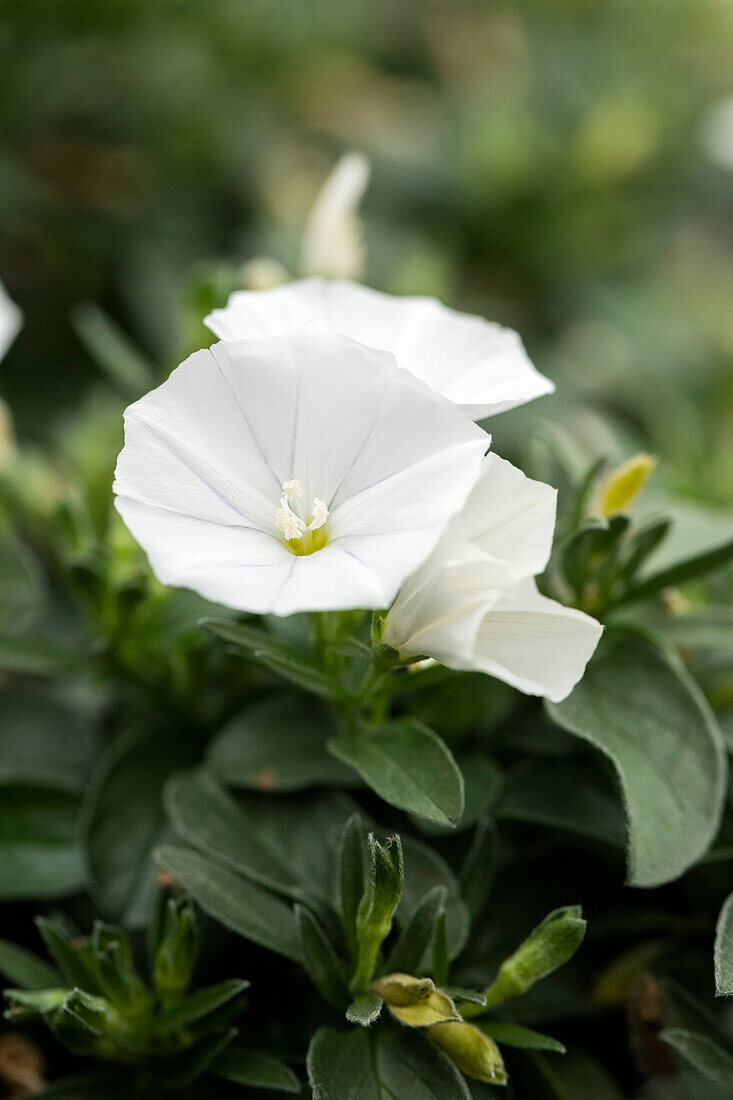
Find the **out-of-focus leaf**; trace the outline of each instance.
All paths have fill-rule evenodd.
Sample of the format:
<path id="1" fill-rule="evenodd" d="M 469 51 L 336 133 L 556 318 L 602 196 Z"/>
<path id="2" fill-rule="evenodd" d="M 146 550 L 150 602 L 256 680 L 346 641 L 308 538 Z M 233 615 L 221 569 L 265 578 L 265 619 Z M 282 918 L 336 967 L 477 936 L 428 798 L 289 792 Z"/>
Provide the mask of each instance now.
<path id="1" fill-rule="evenodd" d="M 75 706 L 50 691 L 28 686 L 10 685 L 0 692 L 0 783 L 31 783 L 61 790 L 80 791 L 90 768 L 96 745 L 96 733 L 92 717 L 87 709 Z"/>
<path id="2" fill-rule="evenodd" d="M 208 765 L 226 785 L 265 791 L 290 791 L 321 784 L 347 786 L 358 782 L 352 770 L 338 762 L 326 751 L 325 742 L 333 732 L 332 722 L 325 708 L 306 696 L 287 692 L 278 693 L 250 705 L 227 723 L 212 741 L 207 757 Z"/>
<path id="3" fill-rule="evenodd" d="M 49 964 L 24 948 L 6 940 L 0 940 L 0 973 L 10 984 L 29 990 L 40 990 L 59 987 L 63 984 L 60 974 Z"/>
<path id="4" fill-rule="evenodd" d="M 30 550 L 18 541 L 0 537 L 0 621 L 4 624 L 9 622 L 17 627 L 19 620 L 25 622 L 42 609 L 46 596 L 45 582 L 40 564 Z"/>
<path id="5" fill-rule="evenodd" d="M 406 718 L 392 721 L 376 728 L 361 728 L 344 733 L 328 742 L 329 750 L 340 760 L 352 766 L 372 789 L 388 802 L 402 809 L 441 824 L 456 824 L 463 810 L 463 779 L 452 755 L 442 740 L 420 722 Z"/>
<path id="6" fill-rule="evenodd" d="M 177 730 L 126 734 L 111 745 L 103 757 L 87 794 L 85 808 L 87 857 L 93 894 L 102 913 L 127 925 L 138 926 L 145 923 L 153 895 L 155 871 L 151 858 L 152 849 L 169 835 L 162 799 L 163 786 L 171 773 L 194 762 L 198 749 Z"/>
<path id="7" fill-rule="evenodd" d="M 671 663 L 663 653 L 644 639 L 626 632 L 615 634 L 587 669 L 583 680 L 563 703 L 547 704 L 548 712 L 559 725 L 594 745 L 613 761 L 623 792 L 629 823 L 629 882 L 639 886 L 656 886 L 678 877 L 704 853 L 718 830 L 724 795 L 727 770 L 723 739 L 710 708 L 687 673 Z"/>
<path id="8" fill-rule="evenodd" d="M 348 1001 L 348 994 L 345 969 L 324 931 L 311 912 L 298 904 L 295 908 L 296 921 L 302 949 L 301 954 L 305 970 L 327 1003 L 337 1010 L 344 1010 Z"/>
<path id="9" fill-rule="evenodd" d="M 617 606 L 652 598 L 667 588 L 678 586 L 720 568 L 733 560 L 733 538 L 721 545 L 710 550 L 679 562 L 659 572 L 645 578 L 629 588 L 621 599 L 617 600 Z"/>
<path id="10" fill-rule="evenodd" d="M 405 875 L 401 899 L 396 911 L 396 918 L 401 927 L 411 920 L 416 910 L 420 906 L 429 890 L 436 886 L 444 886 L 447 891 L 445 906 L 446 926 L 450 956 L 454 959 L 465 945 L 469 929 L 469 914 L 462 900 L 458 880 L 446 862 L 436 851 L 408 836 L 403 836 Z M 422 963 L 429 965 L 431 953 L 427 952 Z"/>
<path id="11" fill-rule="evenodd" d="M 247 989 L 251 983 L 245 980 L 230 979 L 209 987 L 198 990 L 186 996 L 172 1008 L 155 1019 L 155 1029 L 160 1032 L 171 1031 L 186 1027 L 217 1010 Z"/>
<path id="12" fill-rule="evenodd" d="M 213 918 L 244 937 L 279 954 L 300 962 L 302 955 L 294 914 L 290 906 L 274 895 L 232 871 L 191 850 L 173 846 L 164 846 L 155 852 L 156 859 L 191 895 L 198 905 Z"/>
<path id="13" fill-rule="evenodd" d="M 419 970 L 424 955 L 430 948 L 438 919 L 444 911 L 448 892 L 446 886 L 434 886 L 426 895 L 403 928 L 385 966 L 386 972 L 399 972 L 411 974 Z"/>
<path id="14" fill-rule="evenodd" d="M 279 641 L 275 636 L 255 627 L 225 620 L 203 619 L 200 625 L 245 654 L 248 658 L 259 662 L 283 678 L 310 693 L 328 699 L 343 699 L 346 694 L 336 681 L 322 672 L 309 658 Z"/>
<path id="15" fill-rule="evenodd" d="M 0 898 L 6 900 L 62 897 L 78 891 L 84 885 L 85 871 L 83 854 L 79 839 L 79 799 L 72 793 L 38 786 L 4 785 L 0 791 Z"/>
<path id="16" fill-rule="evenodd" d="M 128 397 L 136 399 L 153 387 L 156 382 L 156 370 L 134 346 L 129 338 L 103 310 L 92 302 L 79 303 L 72 312 L 71 319 L 77 334 L 91 356 L 112 382 Z"/>
<path id="17" fill-rule="evenodd" d="M 284 1063 L 269 1055 L 245 1049 L 235 1044 L 231 1044 L 213 1061 L 208 1071 L 228 1081 L 253 1088 L 272 1089 L 288 1093 L 299 1093 L 301 1089 L 297 1078 L 291 1069 Z"/>
<path id="18" fill-rule="evenodd" d="M 600 781 L 595 768 L 587 767 L 579 761 L 570 759 L 550 760 L 534 760 L 519 768 L 509 778 L 495 811 L 500 820 L 518 821 L 561 830 L 600 841 L 614 848 L 624 849 L 626 845 L 626 834 L 623 811 L 608 789 Z"/>
<path id="19" fill-rule="evenodd" d="M 684 1029 L 668 1028 L 662 1031 L 660 1037 L 706 1078 L 727 1091 L 733 1092 L 733 1056 L 708 1037 Z"/>

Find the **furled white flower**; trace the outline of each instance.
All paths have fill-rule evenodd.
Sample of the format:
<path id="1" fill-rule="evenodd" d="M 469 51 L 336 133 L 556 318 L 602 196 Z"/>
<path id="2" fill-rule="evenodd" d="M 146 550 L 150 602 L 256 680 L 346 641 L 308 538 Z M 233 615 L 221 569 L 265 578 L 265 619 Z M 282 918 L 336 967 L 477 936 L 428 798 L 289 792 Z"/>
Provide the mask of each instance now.
<path id="1" fill-rule="evenodd" d="M 277 335 L 312 319 L 367 346 L 392 352 L 399 365 L 459 406 L 475 420 L 501 412 L 553 391 L 554 385 L 533 367 L 516 332 L 474 316 L 455 312 L 432 298 L 391 296 L 354 283 L 310 278 L 262 291 L 239 291 L 232 294 L 226 308 L 215 310 L 204 320 L 213 333 L 223 340 Z"/>
<path id="2" fill-rule="evenodd" d="M 309 214 L 304 231 L 301 252 L 301 270 L 304 275 L 318 275 L 330 278 L 360 279 L 363 274 L 365 255 L 361 221 L 358 214 L 358 208 L 369 180 L 369 163 L 364 154 L 353 152 L 341 156 L 317 196 Z"/>
<path id="3" fill-rule="evenodd" d="M 405 657 L 427 655 L 452 668 L 482 671 L 506 681 L 523 692 L 561 701 L 578 681 L 601 636 L 602 628 L 593 618 L 540 595 L 533 578 L 543 571 L 550 554 L 555 518 L 556 491 L 550 487 L 530 479 L 497 455 L 489 455 L 461 513 L 451 522 L 431 557 L 405 582 L 387 616 L 382 638 Z"/>
<path id="4" fill-rule="evenodd" d="M 433 550 L 449 518 L 459 510 L 479 475 L 489 437 L 453 406 L 398 368 L 391 357 L 311 324 L 279 337 L 216 344 L 191 356 L 160 386 L 127 409 L 125 444 L 116 469 L 117 508 L 163 583 L 191 588 L 208 598 L 238 609 L 281 615 L 307 610 L 387 607 L 401 583 Z"/>
<path id="5" fill-rule="evenodd" d="M 9 296 L 1 282 L 0 284 L 0 359 L 4 356 L 15 338 L 22 324 L 22 312 Z"/>

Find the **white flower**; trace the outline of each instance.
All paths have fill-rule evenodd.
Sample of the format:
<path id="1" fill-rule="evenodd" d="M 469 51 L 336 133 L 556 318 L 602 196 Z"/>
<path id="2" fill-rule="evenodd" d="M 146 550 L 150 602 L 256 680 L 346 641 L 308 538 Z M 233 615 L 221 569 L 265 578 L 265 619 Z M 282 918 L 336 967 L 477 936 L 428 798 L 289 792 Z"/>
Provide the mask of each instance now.
<path id="1" fill-rule="evenodd" d="M 591 617 L 540 595 L 533 578 L 543 571 L 550 554 L 555 518 L 556 491 L 550 487 L 530 479 L 494 454 L 485 459 L 483 470 L 460 515 L 451 522 L 431 557 L 402 587 L 386 619 L 382 640 L 401 652 L 401 656 L 429 656 L 452 668 L 481 671 L 502 679 L 522 691 L 561 701 L 578 681 L 601 636 L 602 627 Z"/>
<path id="2" fill-rule="evenodd" d="M 402 367 L 459 406 L 475 420 L 513 408 L 554 390 L 554 385 L 533 367 L 517 333 L 475 316 L 455 312 L 432 298 L 391 296 L 354 283 L 310 278 L 262 291 L 239 291 L 232 294 L 226 307 L 212 312 L 204 321 L 214 334 L 223 340 L 277 335 L 312 319 L 367 346 L 391 352 Z"/>
<path id="3" fill-rule="evenodd" d="M 459 511 L 478 476 L 489 437 L 454 407 L 396 367 L 391 357 L 312 324 L 279 337 L 217 344 L 190 357 L 160 386 L 127 409 L 125 445 L 116 468 L 117 508 L 163 583 L 191 588 L 208 598 L 238 609 L 286 615 L 303 610 L 387 607 L 402 581 L 431 553 L 449 517 Z"/>
<path id="4" fill-rule="evenodd" d="M 22 324 L 22 312 L 9 296 L 1 282 L 0 284 L 0 359 L 4 356 L 15 338 Z"/>
<path id="5" fill-rule="evenodd" d="M 319 275 L 331 278 L 345 278 L 358 279 L 363 275 L 365 251 L 358 209 L 369 179 L 369 162 L 363 154 L 352 152 L 341 157 L 319 192 L 309 214 L 304 231 L 301 252 L 301 270 L 304 275 Z"/>

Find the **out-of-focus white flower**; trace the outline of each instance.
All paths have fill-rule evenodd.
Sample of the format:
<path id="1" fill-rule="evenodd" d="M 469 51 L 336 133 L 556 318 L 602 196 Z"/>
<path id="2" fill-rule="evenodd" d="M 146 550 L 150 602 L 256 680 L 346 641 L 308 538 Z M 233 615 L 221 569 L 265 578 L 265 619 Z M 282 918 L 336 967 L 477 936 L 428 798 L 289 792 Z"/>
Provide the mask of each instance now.
<path id="1" fill-rule="evenodd" d="M 127 409 L 125 443 L 116 467 L 116 506 L 162 583 L 191 588 L 208 598 L 237 609 L 285 615 L 300 611 L 388 606 L 402 581 L 431 554 L 449 518 L 460 510 L 479 473 L 489 437 L 456 408 L 396 367 L 390 355 L 369 349 L 311 323 L 281 337 L 216 344 L 191 356 L 160 386 Z"/>
<path id="2" fill-rule="evenodd" d="M 369 179 L 369 162 L 362 153 L 350 152 L 340 158 L 315 199 L 305 226 L 301 250 L 301 271 L 304 276 L 316 275 L 331 278 L 360 279 L 364 274 L 365 251 L 361 221 L 357 212 Z"/>
<path id="3" fill-rule="evenodd" d="M 251 290 L 264 290 L 273 288 L 289 281 L 290 276 L 286 268 L 277 260 L 268 256 L 258 256 L 250 260 L 243 266 L 241 274 L 241 285 Z"/>
<path id="4" fill-rule="evenodd" d="M 733 170 L 733 97 L 723 100 L 714 105 L 709 112 L 703 123 L 701 138 L 703 146 L 711 160 L 720 166 L 729 170 Z"/>
<path id="5" fill-rule="evenodd" d="M 22 324 L 22 313 L 20 309 L 10 297 L 2 283 L 0 283 L 0 359 L 4 356 L 15 338 Z"/>
<path id="6" fill-rule="evenodd" d="M 394 297 L 351 282 L 309 278 L 264 291 L 238 291 L 231 295 L 227 307 L 213 311 L 204 321 L 214 334 L 223 340 L 281 334 L 312 319 L 367 346 L 392 352 L 401 367 L 459 406 L 475 420 L 513 408 L 554 390 L 554 385 L 533 367 L 516 332 L 477 317 L 453 311 L 434 299 L 422 297 Z"/>
<path id="7" fill-rule="evenodd" d="M 591 617 L 540 595 L 533 578 L 543 571 L 550 554 L 555 518 L 556 490 L 530 479 L 496 454 L 486 457 L 482 473 L 459 516 L 451 522 L 431 557 L 405 582 L 387 616 L 382 637 L 404 657 L 427 655 L 452 668 L 482 671 L 506 681 L 523 692 L 561 701 L 578 681 L 601 636 L 602 627 Z"/>
<path id="8" fill-rule="evenodd" d="M 0 399 L 0 472 L 10 468 L 17 451 L 12 415 L 6 403 Z"/>

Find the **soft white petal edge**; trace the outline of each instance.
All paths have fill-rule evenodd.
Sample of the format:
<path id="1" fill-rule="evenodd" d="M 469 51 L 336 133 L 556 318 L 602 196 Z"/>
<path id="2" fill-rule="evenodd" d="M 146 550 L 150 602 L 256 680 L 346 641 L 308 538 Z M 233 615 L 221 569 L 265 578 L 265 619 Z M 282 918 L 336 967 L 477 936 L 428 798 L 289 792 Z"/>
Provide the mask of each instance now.
<path id="1" fill-rule="evenodd" d="M 22 311 L 10 297 L 2 283 L 0 283 L 0 359 L 4 356 L 21 328 L 23 320 Z"/>
<path id="2" fill-rule="evenodd" d="M 280 334 L 311 319 L 371 347 L 394 353 L 399 366 L 421 378 L 429 387 L 460 406 L 475 421 L 513 408 L 554 391 L 554 384 L 534 368 L 517 333 L 478 316 L 457 312 L 430 297 L 391 296 L 345 279 L 331 281 L 313 277 L 261 291 L 237 291 L 231 295 L 226 307 L 212 311 L 204 320 L 211 331 L 224 340 Z"/>
<path id="3" fill-rule="evenodd" d="M 566 698 L 581 678 L 603 632 L 601 624 L 579 610 L 567 607 L 540 594 L 533 581 L 526 581 L 501 597 L 484 616 L 477 632 L 471 667 L 501 679 L 527 694 L 543 696 L 553 702 L 559 702 Z"/>

